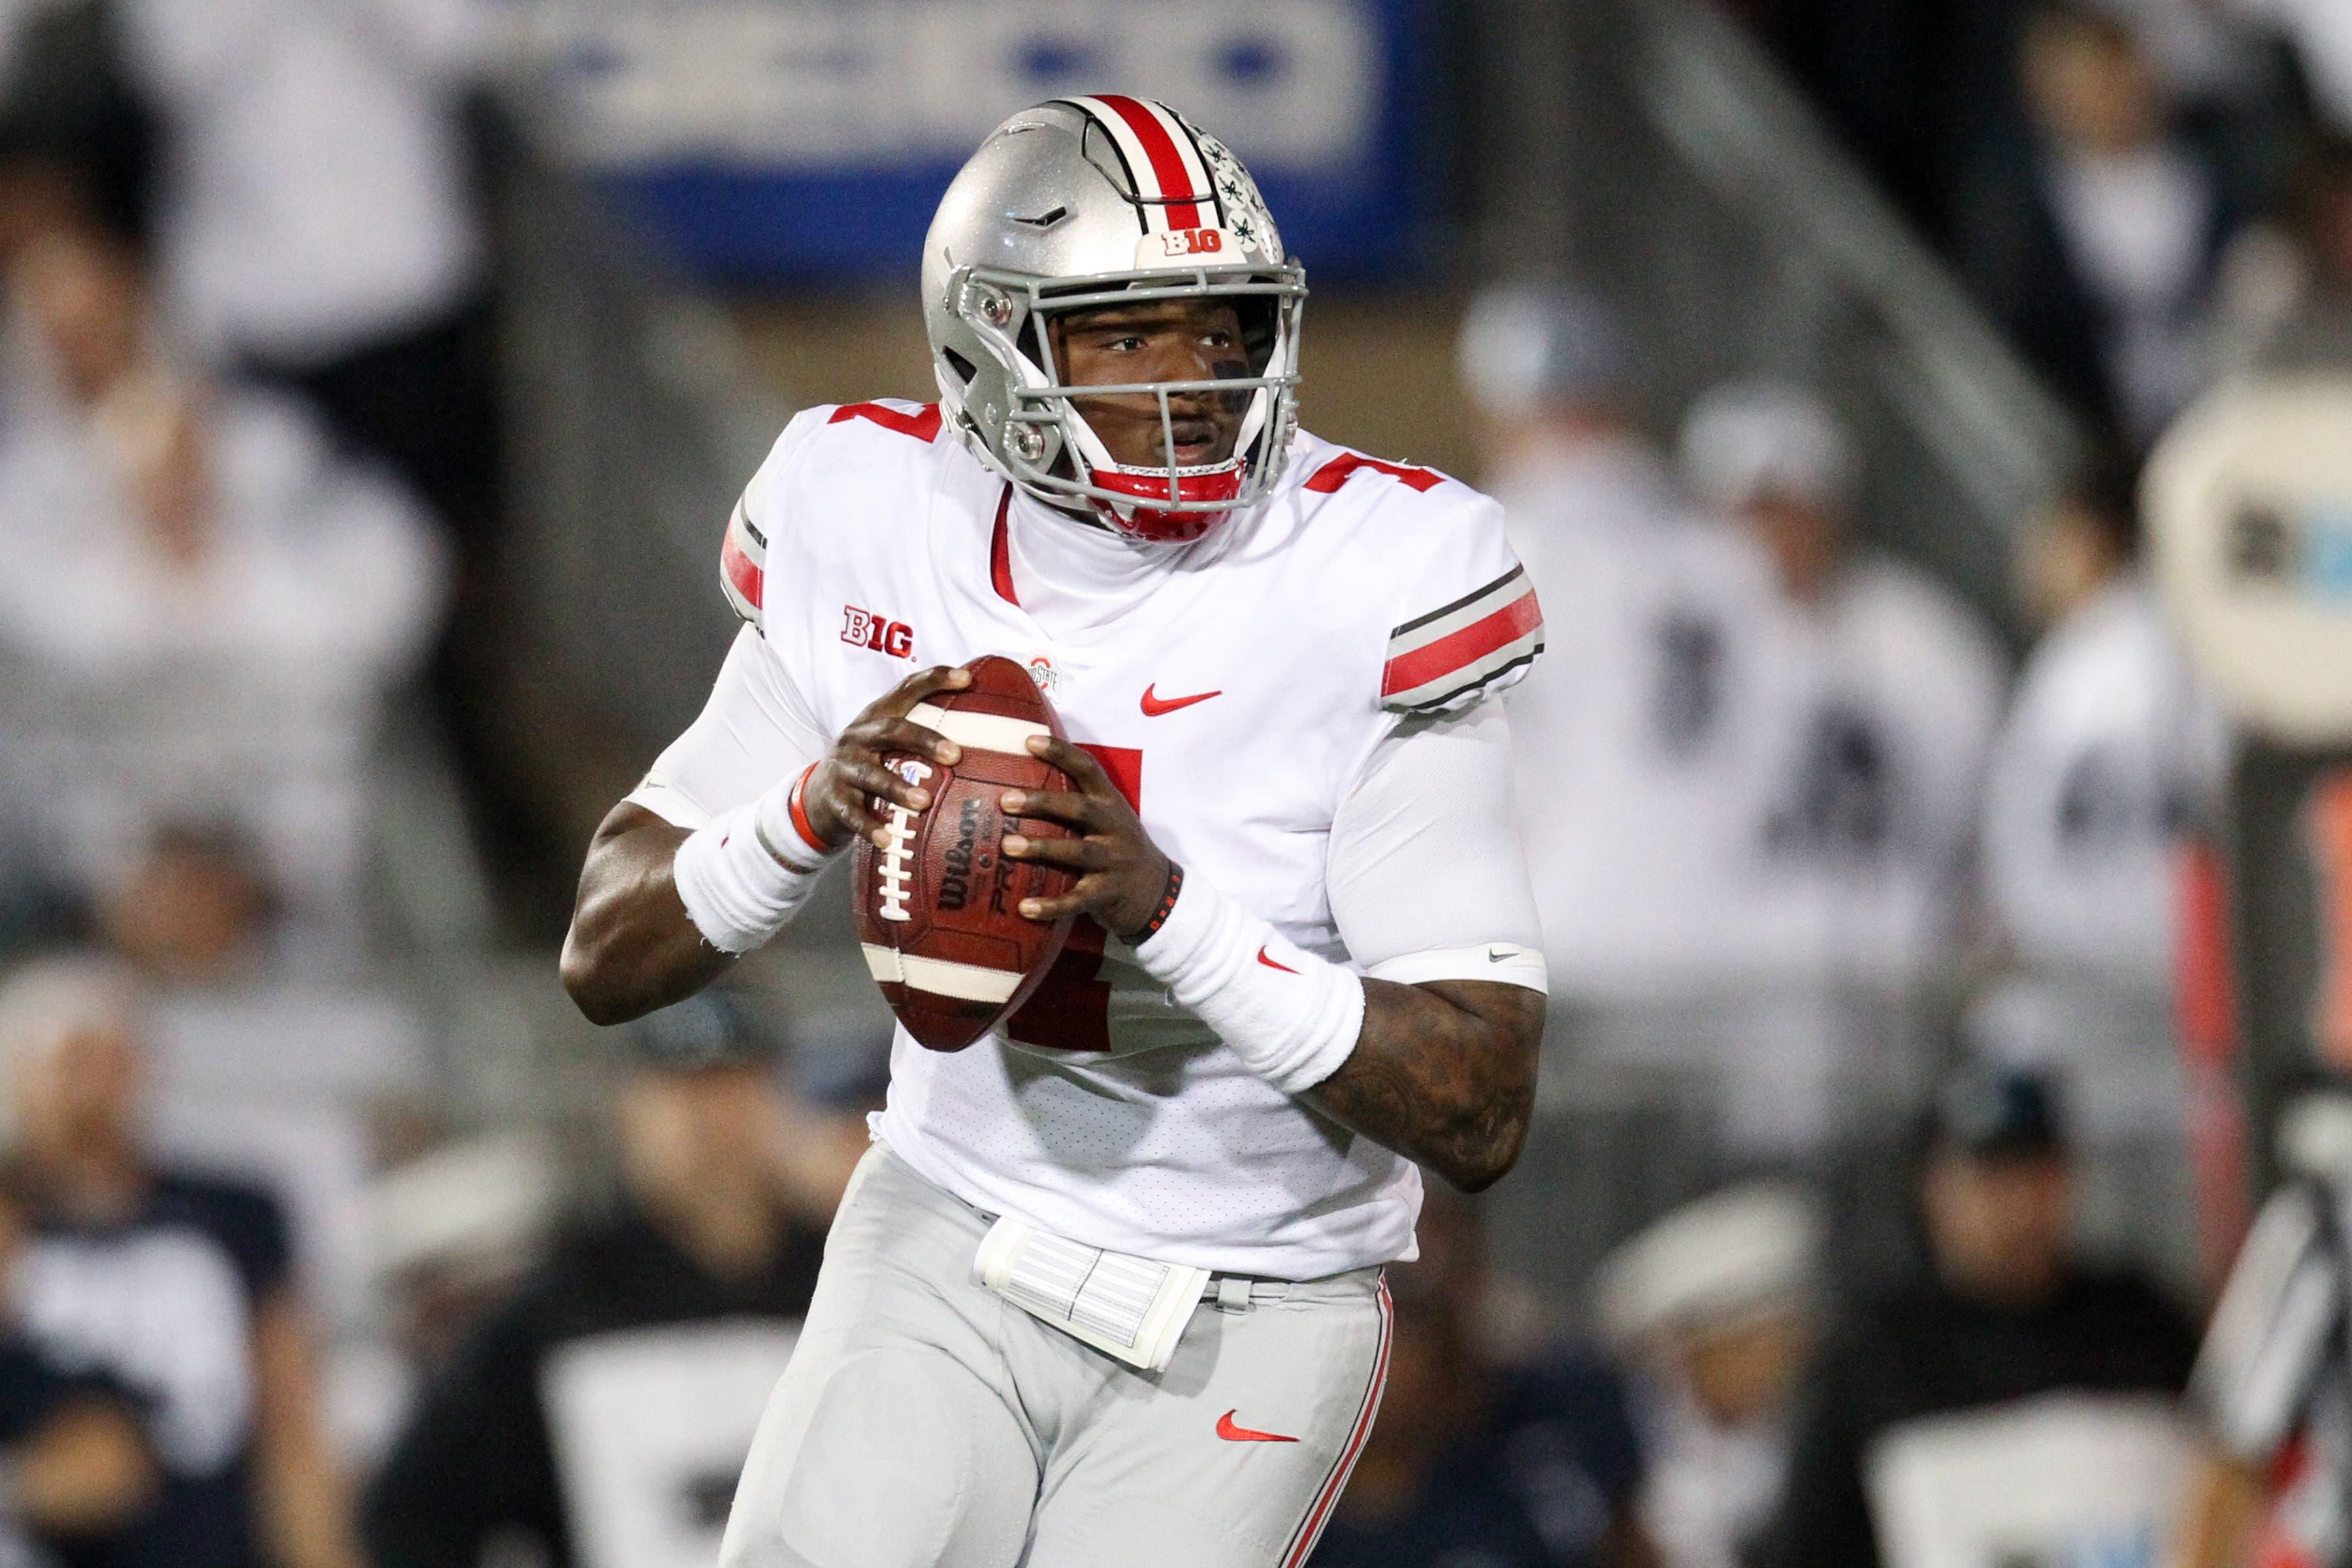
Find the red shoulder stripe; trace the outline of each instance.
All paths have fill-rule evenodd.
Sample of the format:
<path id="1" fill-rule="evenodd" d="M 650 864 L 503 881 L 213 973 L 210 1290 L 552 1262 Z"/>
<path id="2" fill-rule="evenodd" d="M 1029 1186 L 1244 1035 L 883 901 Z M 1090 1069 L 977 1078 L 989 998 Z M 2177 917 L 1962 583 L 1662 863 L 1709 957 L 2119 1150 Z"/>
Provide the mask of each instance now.
<path id="1" fill-rule="evenodd" d="M 942 418 L 939 404 L 929 404 L 911 413 L 877 403 L 863 403 L 839 406 L 829 417 L 828 424 L 836 424 L 854 419 L 864 419 L 896 432 L 928 443 L 935 439 L 941 429 Z"/>
<path id="2" fill-rule="evenodd" d="M 738 615 L 758 626 L 763 607 L 762 590 L 767 587 L 767 543 L 743 512 L 743 500 L 737 500 L 734 514 L 727 518 L 727 532 L 719 540 L 719 578 Z"/>
<path id="3" fill-rule="evenodd" d="M 1387 661 L 1383 673 L 1382 696 L 1387 697 L 1423 687 L 1492 654 L 1542 626 L 1543 617 L 1536 593 L 1531 587 L 1501 608 L 1429 644 Z"/>
<path id="4" fill-rule="evenodd" d="M 1370 469 L 1389 476 L 1417 491 L 1427 492 L 1447 478 L 1434 469 L 1392 463 L 1358 454 L 1346 453 L 1326 463 L 1306 482 L 1305 489 L 1317 493 L 1336 493 L 1359 469 Z"/>
<path id="5" fill-rule="evenodd" d="M 754 607 L 762 606 L 763 574 L 743 552 L 730 532 L 722 545 L 722 566 L 730 582 L 745 601 Z"/>

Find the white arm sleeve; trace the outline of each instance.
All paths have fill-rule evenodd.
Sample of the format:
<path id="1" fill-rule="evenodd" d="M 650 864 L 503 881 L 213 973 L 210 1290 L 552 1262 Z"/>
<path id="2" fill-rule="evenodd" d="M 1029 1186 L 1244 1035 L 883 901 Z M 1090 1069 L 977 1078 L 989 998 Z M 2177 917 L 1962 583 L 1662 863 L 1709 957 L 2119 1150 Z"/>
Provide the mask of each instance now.
<path id="1" fill-rule="evenodd" d="M 823 729 L 775 656 L 748 626 L 738 632 L 702 713 L 662 754 L 628 799 L 679 828 L 700 829 L 720 814 L 752 800 L 829 752 L 835 738 Z"/>
<path id="2" fill-rule="evenodd" d="M 1512 813 L 1509 732 L 1502 704 L 1488 700 L 1465 712 L 1402 721 L 1376 745 L 1334 817 L 1328 854 L 1328 897 L 1336 923 L 1350 954 L 1369 976 L 1407 984 L 1444 979 L 1487 980 L 1546 989 L 1538 919 Z"/>

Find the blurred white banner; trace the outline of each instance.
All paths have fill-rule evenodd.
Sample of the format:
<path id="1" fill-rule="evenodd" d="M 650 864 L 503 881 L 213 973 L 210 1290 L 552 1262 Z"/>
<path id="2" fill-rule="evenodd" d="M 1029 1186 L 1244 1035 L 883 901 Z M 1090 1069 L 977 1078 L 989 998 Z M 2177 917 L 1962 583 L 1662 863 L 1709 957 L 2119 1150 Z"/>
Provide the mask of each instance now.
<path id="1" fill-rule="evenodd" d="M 1883 1556 L 1889 1568 L 2158 1568 L 2164 1563 L 2189 1447 L 2182 1425 L 2167 1401 L 2145 1396 L 2060 1394 L 1985 1409 L 1905 1423 L 1880 1438 L 1868 1455 L 1868 1489 Z"/>

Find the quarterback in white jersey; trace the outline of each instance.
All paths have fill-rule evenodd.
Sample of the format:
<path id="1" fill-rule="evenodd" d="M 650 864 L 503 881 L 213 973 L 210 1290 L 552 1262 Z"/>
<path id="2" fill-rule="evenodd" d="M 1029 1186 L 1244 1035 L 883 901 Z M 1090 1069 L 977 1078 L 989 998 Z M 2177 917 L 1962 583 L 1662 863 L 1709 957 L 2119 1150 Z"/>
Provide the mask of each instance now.
<path id="1" fill-rule="evenodd" d="M 704 713 L 609 817 L 591 849 L 563 965 L 567 987 L 593 1019 L 617 1022 L 690 993 L 788 922 L 825 864 L 892 805 L 922 810 L 929 793 L 882 765 L 892 751 L 954 761 L 957 742 L 908 716 L 982 654 L 1013 657 L 1044 686 L 1073 740 L 1029 742 L 1080 786 L 1069 795 L 1008 794 L 1007 814 L 1065 823 L 1070 839 L 1005 837 L 1001 852 L 1078 872 L 1068 897 L 1024 902 L 1029 919 L 1083 916 L 1048 979 L 998 1033 L 959 1053 L 929 1052 L 900 1030 L 875 1147 L 844 1202 L 807 1328 L 746 1468 L 722 1558 L 726 1564 L 1301 1563 L 1369 1431 L 1388 1353 L 1381 1264 L 1411 1256 L 1423 1164 L 1475 1189 L 1514 1163 L 1530 1113 L 1545 984 L 1532 902 L 1512 830 L 1502 691 L 1541 651 L 1541 615 L 1493 502 L 1441 473 L 1366 457 L 1297 430 L 1292 412 L 1302 280 L 1246 173 L 1223 146 L 1160 103 L 1108 96 L 1041 104 L 999 127 L 950 188 L 927 241 L 923 290 L 942 400 L 825 405 L 797 416 L 745 491 L 720 549 L 724 589 L 745 623 Z"/>

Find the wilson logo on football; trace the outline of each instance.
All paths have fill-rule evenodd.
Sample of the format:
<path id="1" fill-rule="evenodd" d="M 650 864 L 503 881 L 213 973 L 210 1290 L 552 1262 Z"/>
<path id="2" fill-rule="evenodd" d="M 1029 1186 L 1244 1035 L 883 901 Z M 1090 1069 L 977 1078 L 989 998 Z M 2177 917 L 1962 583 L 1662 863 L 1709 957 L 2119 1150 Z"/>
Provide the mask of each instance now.
<path id="1" fill-rule="evenodd" d="M 901 658 L 911 658 L 914 635 L 909 626 L 855 606 L 845 605 L 845 622 L 841 638 L 844 642 Z"/>

